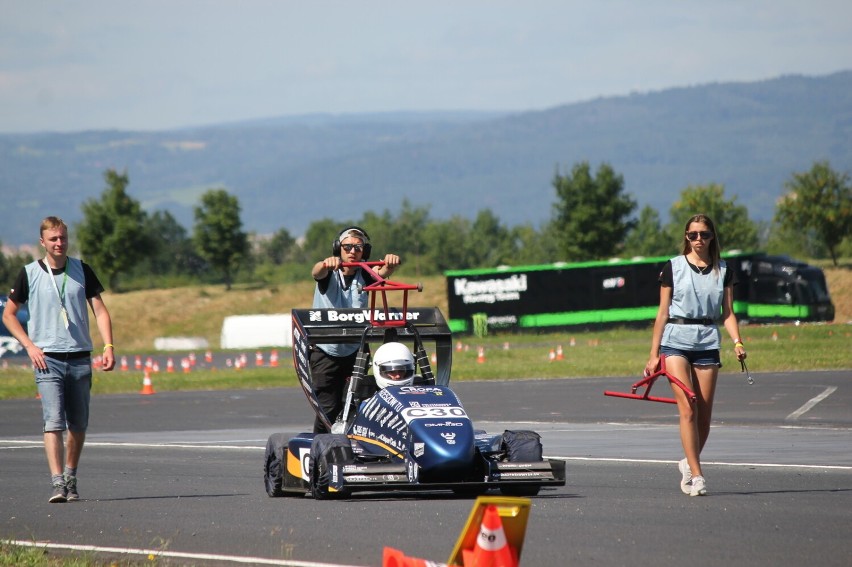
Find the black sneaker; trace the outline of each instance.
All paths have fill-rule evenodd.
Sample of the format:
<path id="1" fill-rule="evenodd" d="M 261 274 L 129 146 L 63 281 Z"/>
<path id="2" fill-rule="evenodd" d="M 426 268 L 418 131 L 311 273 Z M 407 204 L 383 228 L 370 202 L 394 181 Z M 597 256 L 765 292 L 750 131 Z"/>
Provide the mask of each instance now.
<path id="1" fill-rule="evenodd" d="M 49 500 L 50 503 L 65 503 L 67 500 L 67 493 L 66 488 L 64 484 L 53 484 L 53 491 L 52 495 Z"/>
<path id="2" fill-rule="evenodd" d="M 74 476 L 66 476 L 65 478 L 66 498 L 68 502 L 77 501 L 80 499 L 77 489 L 77 478 Z"/>

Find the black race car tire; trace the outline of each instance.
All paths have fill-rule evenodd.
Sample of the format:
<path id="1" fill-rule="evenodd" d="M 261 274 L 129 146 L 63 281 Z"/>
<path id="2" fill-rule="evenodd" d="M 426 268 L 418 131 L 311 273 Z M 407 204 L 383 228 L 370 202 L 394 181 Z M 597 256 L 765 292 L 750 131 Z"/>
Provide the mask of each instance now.
<path id="1" fill-rule="evenodd" d="M 264 483 L 267 494 L 271 497 L 280 497 L 286 495 L 282 489 L 286 464 L 286 455 L 288 439 L 284 433 L 275 433 L 269 436 L 266 446 L 264 461 Z"/>
<path id="2" fill-rule="evenodd" d="M 505 453 L 505 459 L 510 462 L 539 462 L 543 460 L 543 450 L 539 434 L 533 431 L 525 430 L 512 431 L 507 429 L 503 434 L 501 443 Z M 500 487 L 501 493 L 507 496 L 536 496 L 540 490 L 539 484 L 520 485 L 505 485 Z"/>
<path id="3" fill-rule="evenodd" d="M 341 464 L 354 461 L 354 456 L 349 438 L 342 434 L 319 434 L 314 437 L 311 448 L 310 460 L 311 480 L 311 495 L 318 500 L 322 500 L 347 497 L 348 491 L 329 492 L 331 463 Z"/>

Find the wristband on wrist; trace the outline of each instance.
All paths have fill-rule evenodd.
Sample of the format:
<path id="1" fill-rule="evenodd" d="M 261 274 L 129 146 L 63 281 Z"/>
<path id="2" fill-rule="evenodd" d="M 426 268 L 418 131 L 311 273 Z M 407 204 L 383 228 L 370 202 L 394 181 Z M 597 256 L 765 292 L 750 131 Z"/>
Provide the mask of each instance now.
<path id="1" fill-rule="evenodd" d="M 736 348 L 737 346 L 744 347 L 744 343 L 740 340 L 736 340 L 734 343 L 734 347 Z"/>
<path id="2" fill-rule="evenodd" d="M 105 344 L 103 348 L 105 352 L 107 348 L 113 348 L 114 350 L 114 345 L 111 343 L 110 343 Z"/>

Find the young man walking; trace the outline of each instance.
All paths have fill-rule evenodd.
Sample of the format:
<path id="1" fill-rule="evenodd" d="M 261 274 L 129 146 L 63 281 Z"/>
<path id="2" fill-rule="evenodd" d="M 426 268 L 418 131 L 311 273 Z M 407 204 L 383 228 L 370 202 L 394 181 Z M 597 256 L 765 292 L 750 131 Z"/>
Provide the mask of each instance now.
<path id="1" fill-rule="evenodd" d="M 68 228 L 62 219 L 52 216 L 44 219 L 40 227 L 40 242 L 46 256 L 23 267 L 16 279 L 3 314 L 3 323 L 25 349 L 32 363 L 42 406 L 44 443 L 53 489 L 49 502 L 54 503 L 79 500 L 77 485 L 77 470 L 85 439 L 89 416 L 90 391 L 92 383 L 91 339 L 87 306 L 91 308 L 104 345 L 102 369 L 109 372 L 115 365 L 111 318 L 100 294 L 105 290 L 90 267 L 79 259 L 68 257 Z M 28 303 L 29 318 L 26 331 L 17 318 L 18 308 Z M 67 430 L 67 444 L 63 437 Z"/>

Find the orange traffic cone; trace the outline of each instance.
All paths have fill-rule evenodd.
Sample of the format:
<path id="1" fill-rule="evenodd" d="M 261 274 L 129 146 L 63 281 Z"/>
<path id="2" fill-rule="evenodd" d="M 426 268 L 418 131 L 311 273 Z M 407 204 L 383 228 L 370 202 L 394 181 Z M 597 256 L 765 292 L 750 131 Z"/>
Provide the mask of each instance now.
<path id="1" fill-rule="evenodd" d="M 272 350 L 270 354 L 269 361 L 270 367 L 277 367 L 278 365 L 278 351 L 276 350 Z"/>
<path id="2" fill-rule="evenodd" d="M 383 558 L 382 567 L 448 567 L 443 563 L 437 563 L 417 558 L 406 556 L 403 552 L 393 548 L 388 547 L 384 547 L 383 552 Z"/>
<path id="3" fill-rule="evenodd" d="M 556 360 L 563 360 L 564 356 L 563 349 L 561 345 L 558 345 L 556 351 Z"/>
<path id="4" fill-rule="evenodd" d="M 167 373 L 173 373 L 174 371 L 174 363 L 173 358 L 169 357 L 166 364 L 166 369 Z"/>
<path id="5" fill-rule="evenodd" d="M 149 370 L 144 370 L 143 387 L 140 393 L 142 395 L 151 395 L 155 393 L 153 388 Z"/>
<path id="6" fill-rule="evenodd" d="M 123 371 L 127 371 L 129 368 L 128 361 L 126 356 L 122 356 L 121 358 L 120 365 L 120 370 Z"/>
<path id="7" fill-rule="evenodd" d="M 485 354 L 484 347 L 478 347 L 478 351 L 477 362 L 480 363 L 484 363 L 485 361 Z"/>
<path id="8" fill-rule="evenodd" d="M 405 567 L 405 557 L 403 552 L 386 546 L 383 550 L 382 563 L 382 567 Z"/>
<path id="9" fill-rule="evenodd" d="M 552 349 L 550 349 L 548 356 L 549 361 L 551 362 L 555 360 L 556 356 L 555 351 Z"/>
<path id="10" fill-rule="evenodd" d="M 255 365 L 259 367 L 260 367 L 264 365 L 264 361 L 263 354 L 261 351 L 257 351 L 255 357 Z"/>
<path id="11" fill-rule="evenodd" d="M 518 561 L 517 553 L 509 546 L 496 505 L 490 504 L 485 509 L 479 535 L 477 536 L 474 550 L 463 550 L 463 562 L 465 567 L 518 567 Z"/>

